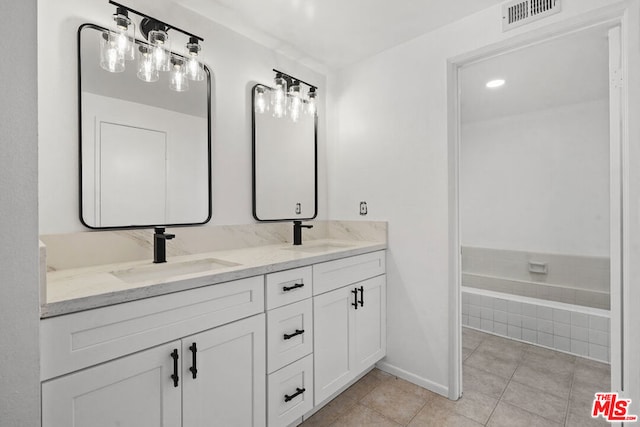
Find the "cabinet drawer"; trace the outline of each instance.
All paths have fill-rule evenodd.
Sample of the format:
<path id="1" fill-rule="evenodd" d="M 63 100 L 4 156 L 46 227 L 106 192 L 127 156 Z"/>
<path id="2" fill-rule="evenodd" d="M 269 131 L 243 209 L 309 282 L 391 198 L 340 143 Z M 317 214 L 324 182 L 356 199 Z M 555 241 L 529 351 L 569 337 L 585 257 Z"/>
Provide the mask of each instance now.
<path id="1" fill-rule="evenodd" d="M 312 296 L 312 267 L 308 266 L 269 274 L 266 275 L 266 308 L 268 310 L 308 298 Z"/>
<path id="2" fill-rule="evenodd" d="M 94 365 L 188 335 L 259 313 L 264 311 L 264 276 L 253 277 L 106 307 L 45 319 L 40 322 L 41 352 L 41 379 L 44 380 Z"/>
<path id="3" fill-rule="evenodd" d="M 271 427 L 286 426 L 302 416 L 313 408 L 313 356 L 309 355 L 304 358 L 273 373 L 268 376 L 268 425 Z"/>
<path id="4" fill-rule="evenodd" d="M 318 264 L 313 266 L 313 280 L 314 284 L 313 291 L 314 296 L 320 294 L 385 273 L 386 268 L 385 259 L 385 250 L 356 256 Z"/>
<path id="5" fill-rule="evenodd" d="M 272 310 L 267 312 L 267 371 L 271 373 L 296 360 L 311 353 L 313 349 L 313 341 L 312 298 Z"/>

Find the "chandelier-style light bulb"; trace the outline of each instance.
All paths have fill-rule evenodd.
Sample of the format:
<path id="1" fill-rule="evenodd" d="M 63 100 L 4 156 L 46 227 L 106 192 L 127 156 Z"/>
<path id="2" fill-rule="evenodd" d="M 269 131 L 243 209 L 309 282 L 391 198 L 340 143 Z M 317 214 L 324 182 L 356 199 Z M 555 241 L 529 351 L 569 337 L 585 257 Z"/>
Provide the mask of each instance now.
<path id="1" fill-rule="evenodd" d="M 171 58 L 171 64 L 172 66 L 170 78 L 170 89 L 179 92 L 187 91 L 189 87 L 187 76 L 185 72 L 184 59 L 175 56 Z"/>
<path id="2" fill-rule="evenodd" d="M 115 73 L 122 72 L 125 70 L 125 58 L 122 52 L 118 49 L 117 34 L 109 31 L 105 31 L 100 34 L 100 66 L 107 71 Z"/>
<path id="3" fill-rule="evenodd" d="M 157 69 L 160 71 L 171 71 L 169 38 L 167 32 L 163 29 L 157 28 L 148 32 L 148 38 L 149 42 L 153 48 L 153 54 Z"/>
<path id="4" fill-rule="evenodd" d="M 254 101 L 255 111 L 261 114 L 265 113 L 268 109 L 267 97 L 268 89 L 263 86 L 257 86 Z"/>
<path id="5" fill-rule="evenodd" d="M 118 50 L 120 51 L 126 60 L 131 60 L 135 59 L 135 26 L 129 18 L 127 10 L 122 7 L 118 7 L 116 12 L 113 16 L 115 23 L 115 37 Z"/>
<path id="6" fill-rule="evenodd" d="M 274 82 L 274 88 L 271 92 L 271 102 L 273 109 L 273 116 L 277 118 L 281 118 L 286 114 L 287 94 L 287 82 L 284 78 L 281 73 L 277 73 Z"/>
<path id="7" fill-rule="evenodd" d="M 202 47 L 198 43 L 198 39 L 194 37 L 190 37 L 189 42 L 186 46 L 189 54 L 185 64 L 186 72 L 187 77 L 191 80 L 196 81 L 200 81 L 204 80 L 205 76 L 204 67 L 199 57 L 199 53 Z"/>
<path id="8" fill-rule="evenodd" d="M 142 80 L 146 82 L 153 82 L 158 81 L 159 77 L 159 73 L 156 65 L 155 58 L 153 52 L 153 48 L 147 45 L 140 45 L 139 50 L 140 51 L 137 76 Z"/>
<path id="9" fill-rule="evenodd" d="M 309 90 L 307 97 L 306 109 L 305 110 L 307 114 L 314 117 L 317 111 L 317 95 L 316 88 L 312 86 Z"/>
<path id="10" fill-rule="evenodd" d="M 290 116 L 293 122 L 297 122 L 300 118 L 302 111 L 302 104 L 303 104 L 300 90 L 301 90 L 299 81 L 293 80 L 292 84 L 289 90 L 289 98 L 290 96 L 289 105 L 289 110 Z"/>

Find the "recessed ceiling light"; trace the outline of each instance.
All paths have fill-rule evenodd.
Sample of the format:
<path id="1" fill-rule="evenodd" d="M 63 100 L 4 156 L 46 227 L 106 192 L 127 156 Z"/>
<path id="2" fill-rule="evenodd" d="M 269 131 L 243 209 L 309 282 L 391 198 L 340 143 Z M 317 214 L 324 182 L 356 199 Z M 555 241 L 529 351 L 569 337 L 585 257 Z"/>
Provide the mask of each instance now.
<path id="1" fill-rule="evenodd" d="M 486 87 L 489 88 L 497 88 L 502 86 L 505 84 L 505 80 L 503 79 L 494 79 L 496 80 L 492 80 L 486 83 Z"/>

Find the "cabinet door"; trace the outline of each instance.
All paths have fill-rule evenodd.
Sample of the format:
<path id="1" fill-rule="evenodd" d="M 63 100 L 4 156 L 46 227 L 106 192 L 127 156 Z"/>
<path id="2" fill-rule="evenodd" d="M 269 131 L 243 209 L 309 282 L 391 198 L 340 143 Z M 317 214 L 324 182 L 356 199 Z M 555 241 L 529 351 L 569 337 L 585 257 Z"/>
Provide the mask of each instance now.
<path id="1" fill-rule="evenodd" d="M 356 296 L 351 292 L 355 287 L 350 286 L 342 288 L 314 297 L 314 381 L 315 387 L 314 396 L 316 406 L 337 391 L 351 379 L 355 359 L 350 347 L 350 342 L 353 335 L 353 322 L 352 318 L 354 310 L 352 304 L 355 300 Z"/>
<path id="2" fill-rule="evenodd" d="M 264 426 L 266 418 L 266 374 L 265 351 L 265 314 L 261 314 L 182 339 L 183 341 L 183 383 L 183 427 L 220 426 Z M 196 378 L 190 369 L 193 365 L 193 343 L 196 343 Z"/>
<path id="3" fill-rule="evenodd" d="M 359 292 L 359 305 L 357 310 L 353 310 L 354 316 L 354 334 L 355 370 L 356 375 L 371 366 L 386 355 L 386 276 L 382 275 L 356 284 Z"/>
<path id="4" fill-rule="evenodd" d="M 47 427 L 110 427 L 114 426 L 131 427 L 174 427 L 181 425 L 181 398 L 180 387 L 175 387 L 171 376 L 174 372 L 174 366 L 171 354 L 174 350 L 180 351 L 180 340 L 147 350 L 84 370 L 42 383 L 42 426 Z"/>

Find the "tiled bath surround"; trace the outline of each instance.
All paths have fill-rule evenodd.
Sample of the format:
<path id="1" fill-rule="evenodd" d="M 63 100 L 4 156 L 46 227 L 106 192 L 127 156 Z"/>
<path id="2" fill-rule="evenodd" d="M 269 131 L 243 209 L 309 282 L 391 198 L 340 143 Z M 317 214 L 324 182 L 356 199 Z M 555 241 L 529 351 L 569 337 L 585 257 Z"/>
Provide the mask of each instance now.
<path id="1" fill-rule="evenodd" d="M 604 309 L 608 310 L 610 305 L 609 289 L 610 263 L 608 258 L 599 257 L 564 255 L 470 247 L 464 246 L 462 250 L 462 285 L 464 286 L 535 298 Z M 545 264 L 547 269 L 546 273 L 529 272 L 529 262 Z"/>
<path id="2" fill-rule="evenodd" d="M 522 341 L 609 363 L 610 357 L 609 314 L 607 310 L 575 306 L 557 302 L 537 301 L 531 298 L 514 296 L 501 293 L 462 287 L 462 321 L 465 326 Z"/>

